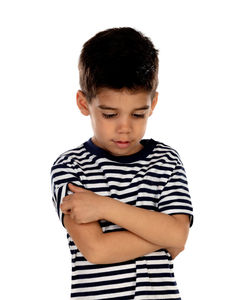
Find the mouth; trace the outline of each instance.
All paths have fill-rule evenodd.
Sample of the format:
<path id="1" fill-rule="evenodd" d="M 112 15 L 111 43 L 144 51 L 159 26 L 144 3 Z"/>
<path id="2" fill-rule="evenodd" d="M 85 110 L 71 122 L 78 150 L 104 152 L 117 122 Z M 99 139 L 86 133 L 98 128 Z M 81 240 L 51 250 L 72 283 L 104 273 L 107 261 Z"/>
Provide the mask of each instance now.
<path id="1" fill-rule="evenodd" d="M 118 147 L 122 149 L 126 148 L 130 145 L 130 141 L 113 141 Z"/>

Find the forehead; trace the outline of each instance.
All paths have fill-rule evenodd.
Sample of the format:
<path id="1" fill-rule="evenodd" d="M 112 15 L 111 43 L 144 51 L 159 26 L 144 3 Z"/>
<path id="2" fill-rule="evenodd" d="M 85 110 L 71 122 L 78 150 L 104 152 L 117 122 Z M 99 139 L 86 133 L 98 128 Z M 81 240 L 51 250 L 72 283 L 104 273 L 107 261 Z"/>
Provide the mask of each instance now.
<path id="1" fill-rule="evenodd" d="M 93 100 L 92 104 L 95 106 L 105 106 L 112 107 L 117 109 L 126 108 L 134 109 L 145 106 L 146 105 L 150 105 L 151 103 L 151 93 L 143 91 L 140 91 L 132 92 L 128 89 L 116 90 L 105 88 L 103 88 L 98 91 L 97 95 Z"/>

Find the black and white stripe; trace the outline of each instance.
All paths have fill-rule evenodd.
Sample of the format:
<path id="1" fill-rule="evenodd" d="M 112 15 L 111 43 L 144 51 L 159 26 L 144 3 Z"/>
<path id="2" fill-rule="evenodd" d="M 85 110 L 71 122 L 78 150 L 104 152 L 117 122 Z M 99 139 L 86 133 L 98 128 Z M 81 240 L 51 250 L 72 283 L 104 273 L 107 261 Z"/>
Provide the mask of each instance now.
<path id="1" fill-rule="evenodd" d="M 92 143 L 91 139 L 78 147 L 62 154 L 54 163 L 51 170 L 53 201 L 60 219 L 63 224 L 63 216 L 60 210 L 60 204 L 64 196 L 70 193 L 67 187 L 69 182 L 90 190 L 100 195 L 111 197 L 128 204 L 168 214 L 188 214 L 192 225 L 192 207 L 184 168 L 177 152 L 165 144 L 152 140 L 141 140 L 144 147 L 140 152 L 130 156 L 113 156 Z M 71 297 L 77 299 L 180 299 L 173 271 L 173 265 L 170 254 L 165 250 L 160 250 L 136 259 L 121 263 L 106 265 L 96 265 L 87 261 L 76 247 L 71 237 L 67 234 L 70 249 L 72 257 L 72 288 Z M 119 226 L 104 220 L 100 222 L 103 232 L 122 230 Z"/>

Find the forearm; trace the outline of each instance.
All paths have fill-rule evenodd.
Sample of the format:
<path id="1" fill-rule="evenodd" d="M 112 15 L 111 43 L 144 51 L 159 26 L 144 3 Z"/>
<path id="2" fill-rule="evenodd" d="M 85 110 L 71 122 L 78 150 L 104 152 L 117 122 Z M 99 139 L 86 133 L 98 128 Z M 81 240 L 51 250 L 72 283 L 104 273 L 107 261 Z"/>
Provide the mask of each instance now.
<path id="1" fill-rule="evenodd" d="M 69 215 L 64 215 L 64 223 L 67 230 L 79 250 L 87 260 L 95 264 L 108 264 L 126 261 L 133 259 L 155 251 L 162 247 L 153 244 L 143 239 L 128 231 L 120 231 L 107 233 L 103 233 L 101 228 L 98 222 L 94 222 L 85 224 L 77 224 L 71 219 Z"/>
<path id="2" fill-rule="evenodd" d="M 165 214 L 144 209 L 125 204 L 117 200 L 107 197 L 99 196 L 92 192 L 78 187 L 69 186 L 75 194 L 66 196 L 61 205 L 61 209 L 65 216 L 65 226 L 78 248 L 89 261 L 106 261 L 111 264 L 110 258 L 120 261 L 128 260 L 151 252 L 163 248 L 168 249 L 183 249 L 188 234 L 189 226 L 189 220 L 188 216 L 182 215 L 170 216 Z M 120 232 L 107 234 L 103 234 L 101 227 L 96 221 L 101 219 L 105 219 L 127 230 L 129 232 Z M 121 251 L 116 251 L 117 245 L 120 245 Z M 98 250 L 104 249 L 103 254 Z M 119 253 L 121 253 L 121 257 L 118 257 Z M 102 255 L 101 259 L 99 260 L 100 255 Z"/>
<path id="3" fill-rule="evenodd" d="M 96 263 L 103 264 L 116 263 L 131 260 L 145 255 L 153 252 L 162 248 L 161 246 L 155 245 L 145 240 L 130 232 L 126 231 L 119 231 L 113 232 L 103 234 L 101 238 L 98 242 L 99 246 L 97 246 L 97 253 L 96 257 L 97 259 Z"/>
<path id="4" fill-rule="evenodd" d="M 108 220 L 133 233 L 153 244 L 162 246 L 160 248 L 183 248 L 187 238 L 189 227 L 187 222 L 183 223 L 173 216 L 132 206 L 111 198 L 107 197 L 106 196 L 102 204 L 102 210 L 103 218 Z"/>
<path id="5" fill-rule="evenodd" d="M 97 256 L 99 264 L 108 264 L 121 262 L 131 260 L 140 257 L 158 250 L 163 248 L 161 246 L 155 245 L 147 241 L 128 231 L 118 231 L 116 232 L 104 233 L 99 241 L 100 246 L 96 248 L 100 250 Z M 185 249 L 183 248 L 169 248 L 165 250 L 167 250 L 170 254 L 173 260 Z"/>

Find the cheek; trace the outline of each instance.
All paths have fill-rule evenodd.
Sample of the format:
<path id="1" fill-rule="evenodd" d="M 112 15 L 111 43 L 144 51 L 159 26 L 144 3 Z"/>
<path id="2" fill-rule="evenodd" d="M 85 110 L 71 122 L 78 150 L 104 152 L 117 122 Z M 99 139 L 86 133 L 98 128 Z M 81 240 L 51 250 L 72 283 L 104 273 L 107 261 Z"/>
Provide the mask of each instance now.
<path id="1" fill-rule="evenodd" d="M 143 136 L 144 135 L 147 128 L 147 123 L 148 119 L 144 119 L 146 120 L 143 120 L 143 122 L 141 122 L 140 126 L 137 127 L 140 127 L 136 130 L 138 130 L 138 134 L 142 135 Z"/>
<path id="2" fill-rule="evenodd" d="M 141 130 L 141 131 L 145 130 L 145 129 L 147 125 L 147 119 L 144 119 L 139 122 L 141 123 L 137 123 L 137 127 L 136 125 L 137 130 Z"/>
<path id="3" fill-rule="evenodd" d="M 106 120 L 100 119 L 99 120 L 95 122 L 95 130 L 101 135 L 105 134 L 106 135 L 110 132 L 112 132 L 112 127 L 111 122 L 107 122 Z"/>
<path id="4" fill-rule="evenodd" d="M 100 117 L 98 113 L 94 112 L 96 113 L 94 113 L 91 115 L 91 119 L 92 125 L 95 130 L 100 130 L 104 125 L 105 127 L 105 125 L 102 118 Z"/>

